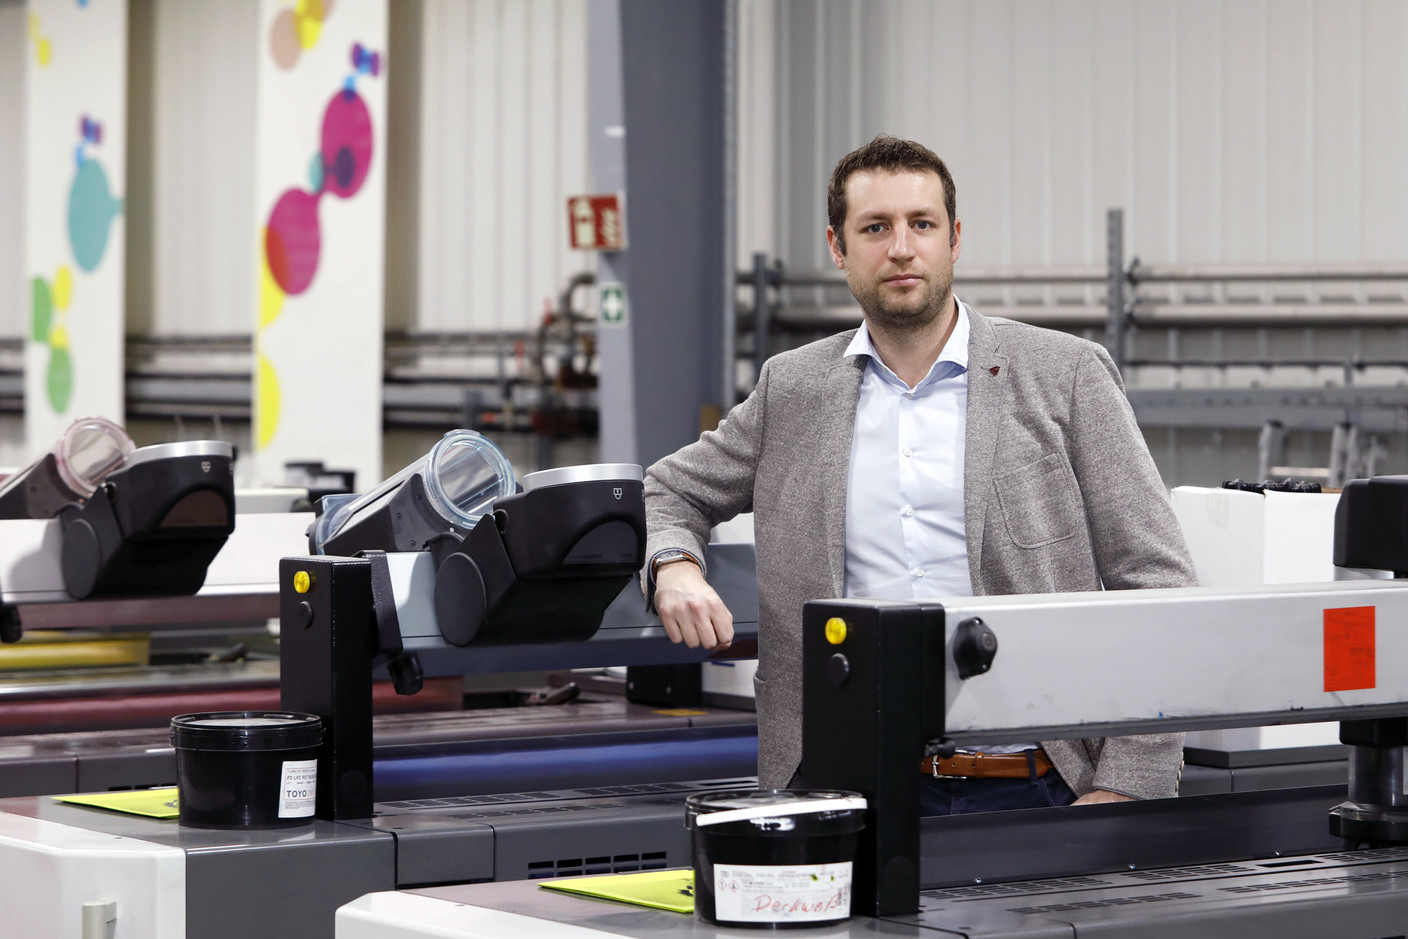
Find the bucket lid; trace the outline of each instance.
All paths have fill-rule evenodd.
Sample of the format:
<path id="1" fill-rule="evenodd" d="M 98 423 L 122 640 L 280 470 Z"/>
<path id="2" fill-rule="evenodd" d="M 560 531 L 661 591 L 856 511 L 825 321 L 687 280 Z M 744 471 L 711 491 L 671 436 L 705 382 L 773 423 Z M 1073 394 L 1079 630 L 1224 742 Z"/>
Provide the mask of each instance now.
<path id="1" fill-rule="evenodd" d="M 867 807 L 866 798 L 856 792 L 841 790 L 775 790 L 757 789 L 721 791 L 690 796 L 686 801 L 687 823 L 695 827 L 702 827 L 757 819 L 827 813 L 832 818 L 859 817 Z"/>
<path id="2" fill-rule="evenodd" d="M 319 746 L 322 741 L 322 723 L 317 715 L 294 712 L 254 711 L 221 711 L 186 714 L 174 717 L 171 722 L 171 742 L 178 749 L 242 751 L 298 749 Z"/>

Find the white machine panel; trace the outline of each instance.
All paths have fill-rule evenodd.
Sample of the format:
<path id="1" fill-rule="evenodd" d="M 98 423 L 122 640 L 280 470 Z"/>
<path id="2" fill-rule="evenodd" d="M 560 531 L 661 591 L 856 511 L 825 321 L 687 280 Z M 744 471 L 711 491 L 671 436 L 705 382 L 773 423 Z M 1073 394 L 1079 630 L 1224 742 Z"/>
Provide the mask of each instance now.
<path id="1" fill-rule="evenodd" d="M 956 599 L 945 607 L 949 643 L 956 624 L 969 617 L 979 616 L 997 635 L 999 646 L 991 671 L 962 682 L 949 660 L 946 727 L 952 736 L 980 730 L 986 739 L 1031 739 L 1032 732 L 1078 729 L 1087 725 L 1141 725 L 1140 732 L 1155 732 L 1165 719 L 1179 728 L 1241 726 L 1331 719 L 1333 709 L 1364 705 L 1385 705 L 1408 700 L 1408 673 L 1380 664 L 1408 661 L 1408 586 L 1378 580 L 1247 588 L 1196 588 Z"/>
<path id="2" fill-rule="evenodd" d="M 31 939 L 182 939 L 186 936 L 185 853 L 180 849 L 22 816 L 0 812 L 0 934 Z M 85 904 L 99 905 L 85 916 Z"/>
<path id="3" fill-rule="evenodd" d="M 307 529 L 314 519 L 311 513 L 238 514 L 234 531 L 210 565 L 200 595 L 206 596 L 256 591 L 278 593 L 278 564 L 280 557 L 307 554 Z M 37 520 L 21 519 L 0 521 L 0 584 L 5 604 L 29 604 L 71 601 L 64 586 L 60 560 L 62 533 L 58 519 Z"/>
<path id="4" fill-rule="evenodd" d="M 365 895 L 339 909 L 336 914 L 336 939 L 425 939 L 432 936 L 441 939 L 500 939 L 507 936 L 530 937 L 534 939 L 608 939 L 618 934 L 503 911 L 446 902 L 442 900 L 413 894 L 387 891 Z"/>

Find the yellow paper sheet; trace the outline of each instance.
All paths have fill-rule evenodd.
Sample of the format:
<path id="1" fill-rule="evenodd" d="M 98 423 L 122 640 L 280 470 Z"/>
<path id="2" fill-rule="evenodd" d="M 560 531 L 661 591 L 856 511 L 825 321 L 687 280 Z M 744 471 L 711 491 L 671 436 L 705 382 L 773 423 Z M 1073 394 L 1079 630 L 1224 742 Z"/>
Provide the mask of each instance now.
<path id="1" fill-rule="evenodd" d="M 155 818 L 176 818 L 179 814 L 176 787 L 155 789 L 120 791 L 60 796 L 54 797 L 56 801 L 89 806 Z"/>
<path id="2" fill-rule="evenodd" d="M 694 908 L 693 891 L 693 871 L 675 869 L 616 875 L 606 875 L 566 878 L 543 882 L 540 887 L 588 896 L 619 901 L 641 906 L 681 913 L 692 913 Z"/>

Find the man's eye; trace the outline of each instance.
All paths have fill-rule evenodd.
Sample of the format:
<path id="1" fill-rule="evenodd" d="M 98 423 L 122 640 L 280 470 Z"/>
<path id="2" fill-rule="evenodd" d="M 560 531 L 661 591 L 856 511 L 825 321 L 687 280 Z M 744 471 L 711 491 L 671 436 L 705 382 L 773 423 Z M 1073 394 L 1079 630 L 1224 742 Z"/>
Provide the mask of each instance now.
<path id="1" fill-rule="evenodd" d="M 926 220 L 919 220 L 915 222 L 915 227 L 921 230 L 928 230 L 935 227 L 933 222 Z"/>
<path id="2" fill-rule="evenodd" d="M 873 223 L 862 230 L 867 233 L 874 234 L 881 232 L 884 226 L 880 223 Z"/>

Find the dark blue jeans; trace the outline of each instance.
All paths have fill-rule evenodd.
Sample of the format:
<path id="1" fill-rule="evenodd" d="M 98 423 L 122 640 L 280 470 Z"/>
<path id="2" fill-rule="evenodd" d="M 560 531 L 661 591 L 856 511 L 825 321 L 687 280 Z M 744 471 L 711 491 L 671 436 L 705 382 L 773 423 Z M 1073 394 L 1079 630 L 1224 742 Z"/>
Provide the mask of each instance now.
<path id="1" fill-rule="evenodd" d="M 922 776 L 919 795 L 920 815 L 925 816 L 961 814 L 1014 809 L 1068 805 L 1077 798 L 1053 768 L 1042 776 L 1025 779 Z"/>

